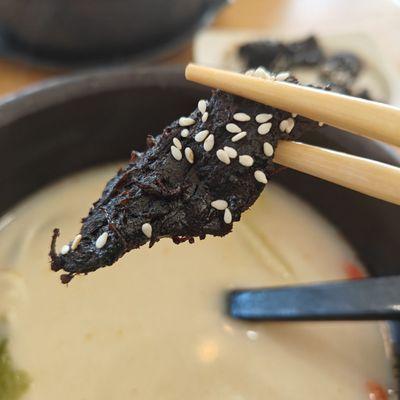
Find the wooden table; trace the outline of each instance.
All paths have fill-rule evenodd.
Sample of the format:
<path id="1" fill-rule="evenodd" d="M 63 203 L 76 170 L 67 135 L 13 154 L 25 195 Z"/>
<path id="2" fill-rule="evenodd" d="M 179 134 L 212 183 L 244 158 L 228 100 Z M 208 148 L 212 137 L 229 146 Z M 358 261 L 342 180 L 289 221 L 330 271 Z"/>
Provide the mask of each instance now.
<path id="1" fill-rule="evenodd" d="M 374 38 L 384 54 L 400 69 L 400 0 L 237 0 L 225 8 L 216 19 L 213 26 L 224 28 L 257 28 L 274 31 L 279 29 L 300 35 L 313 32 L 322 33 L 353 32 L 365 32 Z M 65 70 L 53 70 L 29 65 L 19 62 L 2 59 L 0 63 L 0 95 L 6 94 L 22 88 L 27 85 L 49 77 L 65 73 Z M 191 58 L 191 49 L 189 45 L 177 54 L 165 59 L 162 63 L 188 62 Z"/>

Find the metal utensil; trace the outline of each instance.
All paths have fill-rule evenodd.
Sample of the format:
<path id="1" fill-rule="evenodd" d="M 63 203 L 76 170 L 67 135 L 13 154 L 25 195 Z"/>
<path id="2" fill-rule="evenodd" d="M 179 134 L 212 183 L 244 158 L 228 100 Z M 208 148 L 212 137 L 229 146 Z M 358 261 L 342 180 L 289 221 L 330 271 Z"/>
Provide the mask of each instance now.
<path id="1" fill-rule="evenodd" d="M 267 288 L 251 290 L 236 290 L 229 293 L 228 298 L 228 306 L 229 314 L 234 318 L 250 320 L 281 321 L 357 320 L 400 320 L 400 275 L 391 277 L 371 278 L 348 281 L 339 281 L 317 284 Z"/>

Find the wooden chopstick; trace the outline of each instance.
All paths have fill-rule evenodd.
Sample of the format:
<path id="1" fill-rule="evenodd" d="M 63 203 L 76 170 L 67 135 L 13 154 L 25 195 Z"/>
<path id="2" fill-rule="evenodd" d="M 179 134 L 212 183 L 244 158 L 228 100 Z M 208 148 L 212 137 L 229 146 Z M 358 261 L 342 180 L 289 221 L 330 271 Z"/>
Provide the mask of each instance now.
<path id="1" fill-rule="evenodd" d="M 400 145 L 400 109 L 383 104 L 292 84 L 246 76 L 242 74 L 189 64 L 186 69 L 186 79 L 219 89 L 268 105 L 290 112 L 299 114 L 360 135 L 379 140 L 392 144 Z M 281 141 L 275 151 L 274 162 L 345 187 L 395 204 L 400 205 L 400 168 L 367 159 L 298 142 Z"/>
<path id="2" fill-rule="evenodd" d="M 226 91 L 264 104 L 307 117 L 314 120 L 322 122 L 355 134 L 378 140 L 395 145 L 400 146 L 400 109 L 395 107 L 376 102 L 284 82 L 257 78 L 238 73 L 201 66 L 190 63 L 186 68 L 185 74 L 187 79 L 201 84 Z"/>
<path id="3" fill-rule="evenodd" d="M 399 205 L 400 205 L 400 168 L 392 166 L 379 162 L 331 150 L 298 142 L 280 141 L 275 152 L 274 162 L 296 170 L 328 181 L 359 192 L 374 197 Z"/>

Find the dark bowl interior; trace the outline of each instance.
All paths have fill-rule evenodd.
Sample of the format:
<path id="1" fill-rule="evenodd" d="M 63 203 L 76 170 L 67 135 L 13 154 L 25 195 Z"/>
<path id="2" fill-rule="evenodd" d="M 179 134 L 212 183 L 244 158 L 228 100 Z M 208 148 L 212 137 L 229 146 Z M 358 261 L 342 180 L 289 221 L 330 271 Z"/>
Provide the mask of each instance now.
<path id="1" fill-rule="evenodd" d="M 187 39 L 197 29 L 208 21 L 218 8 L 225 4 L 226 0 L 83 0 L 76 1 L 63 0 L 1 0 L 0 5 L 0 52 L 4 55 L 28 59 L 34 61 L 54 65 L 82 66 L 103 63 L 107 64 L 126 59 L 141 60 L 161 51 L 171 50 Z"/>
<path id="2" fill-rule="evenodd" d="M 143 69 L 115 68 L 97 72 L 77 75 L 51 81 L 0 102 L 0 185 L 2 192 L 0 199 L 0 214 L 37 189 L 65 175 L 94 165 L 128 158 L 132 149 L 144 149 L 146 135 L 159 133 L 165 125 L 179 116 L 186 115 L 196 106 L 198 99 L 207 96 L 209 91 L 205 88 L 185 82 L 181 69 Z M 400 237 L 398 233 L 398 222 L 400 218 L 400 207 L 377 200 L 297 172 L 287 170 L 276 176 L 276 180 L 307 200 L 336 225 L 354 247 L 371 274 L 375 276 L 394 275 L 400 271 L 398 260 Z M 321 134 L 308 136 L 304 141 L 371 158 L 394 165 L 400 165 L 400 159 L 394 152 L 382 145 L 326 127 Z M 399 344 L 400 330 L 393 324 L 394 349 Z"/>

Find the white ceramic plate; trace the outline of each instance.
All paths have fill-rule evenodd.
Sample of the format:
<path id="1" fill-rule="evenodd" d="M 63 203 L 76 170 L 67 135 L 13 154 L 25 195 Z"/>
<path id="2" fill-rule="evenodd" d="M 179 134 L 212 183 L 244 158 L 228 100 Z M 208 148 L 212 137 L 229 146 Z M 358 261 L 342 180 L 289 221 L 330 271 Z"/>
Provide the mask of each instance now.
<path id="1" fill-rule="evenodd" d="M 327 56 L 339 51 L 349 51 L 357 55 L 363 60 L 365 67 L 353 86 L 355 90 L 368 89 L 374 99 L 395 105 L 400 106 L 400 76 L 390 62 L 384 58 L 374 40 L 368 36 L 360 33 L 350 33 L 346 34 L 322 35 L 315 34 Z M 200 64 L 220 68 L 239 71 L 244 69 L 236 55 L 236 49 L 240 44 L 259 39 L 274 39 L 284 41 L 298 40 L 305 36 L 298 36 L 279 34 L 274 35 L 269 32 L 257 30 L 235 30 L 209 29 L 197 34 L 194 43 L 194 61 Z M 296 70 L 296 74 L 303 83 L 317 83 L 316 75 L 304 70 Z"/>

